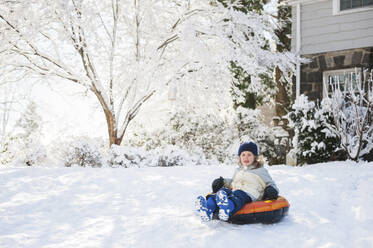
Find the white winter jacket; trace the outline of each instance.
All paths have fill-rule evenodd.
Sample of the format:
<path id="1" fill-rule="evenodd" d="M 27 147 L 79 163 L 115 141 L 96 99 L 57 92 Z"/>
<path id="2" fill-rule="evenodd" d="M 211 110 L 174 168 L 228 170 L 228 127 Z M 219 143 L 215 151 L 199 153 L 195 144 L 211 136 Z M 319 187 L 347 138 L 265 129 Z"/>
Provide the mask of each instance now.
<path id="1" fill-rule="evenodd" d="M 276 185 L 266 169 L 264 167 L 256 168 L 258 169 L 248 167 L 240 166 L 235 171 L 232 179 L 225 179 L 225 186 L 230 188 L 234 191 L 235 190 L 242 190 L 248 194 L 252 199 L 254 201 L 261 200 L 263 196 L 265 187 L 270 185 L 274 187 L 278 192 L 278 189 Z"/>

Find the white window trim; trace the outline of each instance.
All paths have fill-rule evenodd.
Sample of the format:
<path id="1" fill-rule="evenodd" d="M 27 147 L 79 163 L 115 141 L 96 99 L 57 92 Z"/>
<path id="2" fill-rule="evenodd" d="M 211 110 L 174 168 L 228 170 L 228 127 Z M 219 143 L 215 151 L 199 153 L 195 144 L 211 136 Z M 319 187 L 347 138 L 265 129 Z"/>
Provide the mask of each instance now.
<path id="1" fill-rule="evenodd" d="M 333 15 L 341 15 L 353 13 L 366 11 L 373 10 L 373 6 L 357 8 L 350 9 L 341 11 L 340 8 L 340 0 L 333 0 Z"/>
<path id="2" fill-rule="evenodd" d="M 328 77 L 332 75 L 339 74 L 345 74 L 357 72 L 361 74 L 361 68 L 359 67 L 353 67 L 355 68 L 350 68 L 334 70 L 324 71 L 323 74 L 323 98 L 327 97 L 329 92 L 328 91 L 329 87 L 328 82 Z"/>

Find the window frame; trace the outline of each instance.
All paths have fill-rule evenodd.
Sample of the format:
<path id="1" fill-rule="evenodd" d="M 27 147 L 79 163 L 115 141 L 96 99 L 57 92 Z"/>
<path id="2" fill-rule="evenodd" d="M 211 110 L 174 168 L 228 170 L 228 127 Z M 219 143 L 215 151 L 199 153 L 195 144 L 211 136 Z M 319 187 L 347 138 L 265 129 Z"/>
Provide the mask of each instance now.
<path id="1" fill-rule="evenodd" d="M 354 73 L 357 72 L 359 76 L 360 77 L 359 82 L 361 82 L 363 74 L 363 71 L 361 67 L 352 67 L 354 68 L 349 68 L 333 70 L 324 71 L 323 74 L 323 90 L 322 94 L 323 98 L 328 97 L 330 92 L 329 91 L 329 84 L 328 80 L 329 76 L 344 74 Z"/>
<path id="2" fill-rule="evenodd" d="M 373 10 L 373 5 L 367 7 L 363 7 L 355 8 L 344 10 L 340 10 L 340 0 L 333 0 L 333 15 L 341 15 L 353 13 L 366 11 Z"/>

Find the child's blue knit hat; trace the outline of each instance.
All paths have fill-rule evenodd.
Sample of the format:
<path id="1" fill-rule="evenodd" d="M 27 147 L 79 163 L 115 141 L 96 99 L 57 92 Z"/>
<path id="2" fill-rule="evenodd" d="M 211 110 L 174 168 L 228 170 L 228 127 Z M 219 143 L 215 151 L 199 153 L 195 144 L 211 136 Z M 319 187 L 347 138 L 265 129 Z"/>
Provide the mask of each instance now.
<path id="1" fill-rule="evenodd" d="M 258 146 L 253 142 L 245 142 L 241 144 L 238 151 L 238 156 L 240 156 L 240 154 L 244 151 L 248 151 L 252 152 L 255 156 L 258 156 Z"/>

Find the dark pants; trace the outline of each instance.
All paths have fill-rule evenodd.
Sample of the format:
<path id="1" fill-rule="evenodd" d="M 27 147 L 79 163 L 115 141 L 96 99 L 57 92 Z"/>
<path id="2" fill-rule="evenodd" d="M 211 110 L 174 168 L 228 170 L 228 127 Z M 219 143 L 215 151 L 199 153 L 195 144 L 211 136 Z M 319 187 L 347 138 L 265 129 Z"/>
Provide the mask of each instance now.
<path id="1" fill-rule="evenodd" d="M 234 203 L 235 207 L 231 214 L 232 215 L 233 215 L 238 211 L 246 204 L 252 202 L 252 200 L 250 196 L 245 192 L 241 190 L 238 190 L 232 191 L 229 189 L 224 187 L 219 190 L 222 190 L 226 192 L 228 196 L 228 199 L 232 201 Z M 212 197 L 216 205 L 216 196 L 215 194 L 211 194 L 206 197 L 209 203 L 211 203 L 211 200 L 208 199 L 211 197 Z M 216 208 L 215 206 L 214 210 Z"/>

